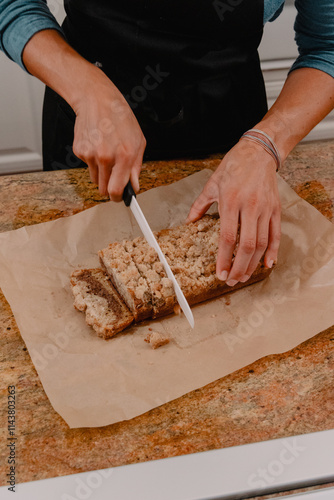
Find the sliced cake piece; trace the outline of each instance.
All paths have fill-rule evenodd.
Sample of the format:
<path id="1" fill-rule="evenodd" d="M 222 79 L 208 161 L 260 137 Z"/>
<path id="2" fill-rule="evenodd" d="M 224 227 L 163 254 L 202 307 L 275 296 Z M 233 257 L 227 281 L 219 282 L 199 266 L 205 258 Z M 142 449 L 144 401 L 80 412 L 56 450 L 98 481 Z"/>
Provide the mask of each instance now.
<path id="1" fill-rule="evenodd" d="M 98 252 L 102 266 L 106 271 L 115 287 L 134 316 L 135 321 L 140 321 L 152 316 L 152 302 L 150 289 L 148 284 L 146 278 L 141 275 L 130 254 L 122 244 L 118 242 L 114 242 L 104 249 Z"/>
<path id="2" fill-rule="evenodd" d="M 174 307 L 176 299 L 172 282 L 168 279 L 163 266 L 159 259 L 155 250 L 147 243 L 146 239 L 141 236 L 131 241 L 126 240 L 122 242 L 125 249 L 130 255 L 140 274 L 147 282 L 151 295 L 152 310 L 151 317 L 156 318 L 168 314 Z"/>
<path id="3" fill-rule="evenodd" d="M 102 269 L 83 269 L 74 271 L 71 276 L 71 281 L 72 291 L 75 300 L 74 305 L 77 310 L 85 312 L 87 324 L 93 327 L 97 334 L 105 339 L 112 337 L 117 333 L 123 330 L 127 327 L 134 321 L 134 317 L 115 289 L 107 276 Z"/>

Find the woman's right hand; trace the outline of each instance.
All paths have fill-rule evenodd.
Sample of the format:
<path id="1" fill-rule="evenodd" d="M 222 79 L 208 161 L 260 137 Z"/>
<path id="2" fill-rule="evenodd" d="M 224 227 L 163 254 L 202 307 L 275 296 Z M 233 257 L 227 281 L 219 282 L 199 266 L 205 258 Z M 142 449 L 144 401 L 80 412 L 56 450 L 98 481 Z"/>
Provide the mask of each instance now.
<path id="1" fill-rule="evenodd" d="M 98 185 L 101 194 L 110 196 L 112 201 L 121 201 L 124 188 L 130 179 L 136 193 L 139 189 L 139 178 L 146 141 L 141 129 L 129 105 L 123 96 L 102 70 L 86 60 L 77 53 L 56 30 L 48 29 L 36 33 L 25 46 L 22 57 L 27 70 L 46 84 L 66 100 L 76 114 L 73 149 L 75 155 L 85 162 L 89 168 L 91 180 Z"/>
<path id="2" fill-rule="evenodd" d="M 139 192 L 139 177 L 146 145 L 146 141 L 138 122 L 129 105 L 121 93 L 100 69 L 94 67 L 92 74 L 84 87 L 80 91 L 80 97 L 74 101 L 73 108 L 76 114 L 73 149 L 74 154 L 88 165 L 91 181 L 98 185 L 100 193 L 109 196 L 112 201 L 121 201 L 123 192 L 126 185 L 130 179 L 135 192 Z"/>

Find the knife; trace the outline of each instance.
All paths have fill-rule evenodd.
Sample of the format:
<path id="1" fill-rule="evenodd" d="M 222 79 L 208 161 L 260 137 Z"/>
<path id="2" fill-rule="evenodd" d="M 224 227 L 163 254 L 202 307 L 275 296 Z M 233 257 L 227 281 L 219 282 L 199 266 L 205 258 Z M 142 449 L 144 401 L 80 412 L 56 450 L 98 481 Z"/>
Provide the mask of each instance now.
<path id="1" fill-rule="evenodd" d="M 155 249 L 168 277 L 172 282 L 174 287 L 174 291 L 178 302 L 183 312 L 191 327 L 194 328 L 194 318 L 192 312 L 186 299 L 169 265 L 152 231 L 136 199 L 136 195 L 130 181 L 129 182 L 123 191 L 123 200 L 126 206 L 130 208 L 148 244 Z"/>

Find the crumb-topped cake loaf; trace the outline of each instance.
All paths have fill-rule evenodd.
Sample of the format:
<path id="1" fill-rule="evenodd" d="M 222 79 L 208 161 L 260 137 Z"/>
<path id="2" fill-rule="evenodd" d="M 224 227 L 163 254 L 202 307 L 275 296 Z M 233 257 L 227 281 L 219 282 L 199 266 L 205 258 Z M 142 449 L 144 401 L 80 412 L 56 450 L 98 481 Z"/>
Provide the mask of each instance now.
<path id="1" fill-rule="evenodd" d="M 139 237 L 132 240 L 124 240 L 120 242 L 115 242 L 99 252 L 99 256 L 106 280 L 110 279 L 121 302 L 126 308 L 127 313 L 124 325 L 132 318 L 136 322 L 149 318 L 156 318 L 172 313 L 177 303 L 172 282 L 167 276 L 155 250 L 149 246 L 144 237 Z M 262 258 L 257 268 L 249 280 L 245 283 L 239 283 L 233 287 L 228 286 L 217 278 L 215 271 L 219 240 L 220 220 L 218 215 L 205 215 L 201 220 L 189 224 L 154 232 L 158 242 L 184 294 L 190 305 L 196 304 L 259 281 L 269 275 L 272 269 L 265 268 Z M 87 302 L 89 291 L 85 298 Z"/>
<path id="2" fill-rule="evenodd" d="M 159 317 L 173 312 L 176 300 L 172 283 L 167 276 L 155 250 L 149 246 L 144 237 L 139 237 L 132 240 L 125 240 L 121 242 L 113 243 L 99 253 L 101 264 L 109 275 L 114 285 L 136 318 Z M 190 304 L 194 304 L 232 290 L 226 284 L 218 279 L 215 273 L 219 239 L 220 220 L 218 215 L 206 215 L 196 222 L 155 232 L 156 238 L 185 296 Z M 264 278 L 271 271 L 264 267 L 262 259 L 255 272 L 247 283 L 238 283 L 233 289 L 242 287 Z"/>

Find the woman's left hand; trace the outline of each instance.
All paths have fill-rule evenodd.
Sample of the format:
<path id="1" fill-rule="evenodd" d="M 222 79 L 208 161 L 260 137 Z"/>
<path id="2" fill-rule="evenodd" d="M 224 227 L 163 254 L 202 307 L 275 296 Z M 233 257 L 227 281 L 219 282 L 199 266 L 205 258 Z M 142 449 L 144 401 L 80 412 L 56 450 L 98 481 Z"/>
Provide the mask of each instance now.
<path id="1" fill-rule="evenodd" d="M 217 200 L 220 217 L 220 237 L 216 268 L 216 272 L 219 279 L 226 281 L 229 286 L 233 286 L 238 282 L 246 282 L 254 272 L 264 252 L 266 268 L 271 268 L 277 259 L 281 233 L 280 228 L 280 218 L 281 210 L 276 175 L 276 164 L 273 158 L 260 146 L 245 139 L 238 142 L 226 155 L 205 186 L 202 192 L 192 206 L 186 222 L 193 222 L 201 218 L 212 204 Z M 239 223 L 240 225 L 240 239 L 233 264 L 232 259 L 236 245 Z"/>

